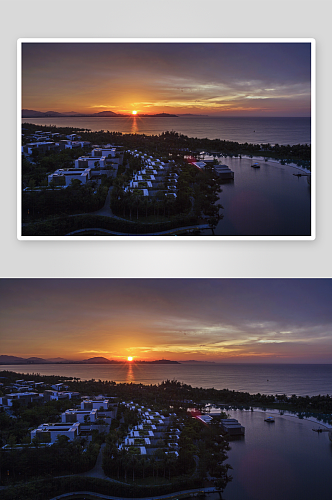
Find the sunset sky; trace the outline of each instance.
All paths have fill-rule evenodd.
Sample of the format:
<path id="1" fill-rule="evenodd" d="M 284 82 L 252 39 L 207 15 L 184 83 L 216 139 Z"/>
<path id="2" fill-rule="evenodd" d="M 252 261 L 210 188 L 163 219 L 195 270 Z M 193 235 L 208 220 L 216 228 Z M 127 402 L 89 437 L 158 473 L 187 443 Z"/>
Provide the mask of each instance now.
<path id="1" fill-rule="evenodd" d="M 311 72 L 311 48 L 309 43 L 22 43 L 22 79 L 23 93 L 22 108 L 39 111 L 76 112 L 93 113 L 107 110 L 119 113 L 146 113 L 151 114 L 160 112 L 206 114 L 214 116 L 310 116 Z"/>
<path id="2" fill-rule="evenodd" d="M 125 360 L 129 356 L 139 359 L 203 360 L 221 362 L 332 363 L 332 279 L 86 279 L 1 279 L 0 284 L 1 312 L 1 354 L 20 356 L 62 357 L 72 359 L 84 359 L 95 356 L 103 356 L 109 359 Z"/>

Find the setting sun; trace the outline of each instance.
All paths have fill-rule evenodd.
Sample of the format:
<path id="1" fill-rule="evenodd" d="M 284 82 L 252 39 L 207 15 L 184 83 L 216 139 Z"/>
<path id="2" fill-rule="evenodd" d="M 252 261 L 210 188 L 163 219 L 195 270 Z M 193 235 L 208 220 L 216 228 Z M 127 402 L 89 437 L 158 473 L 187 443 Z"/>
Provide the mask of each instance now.
<path id="1" fill-rule="evenodd" d="M 133 113 L 131 114 L 136 115 L 137 113 L 137 111 L 135 110 L 131 112 Z"/>
<path id="2" fill-rule="evenodd" d="M 133 362 L 133 357 L 132 356 L 128 356 L 127 361 L 131 362 L 132 360 Z"/>

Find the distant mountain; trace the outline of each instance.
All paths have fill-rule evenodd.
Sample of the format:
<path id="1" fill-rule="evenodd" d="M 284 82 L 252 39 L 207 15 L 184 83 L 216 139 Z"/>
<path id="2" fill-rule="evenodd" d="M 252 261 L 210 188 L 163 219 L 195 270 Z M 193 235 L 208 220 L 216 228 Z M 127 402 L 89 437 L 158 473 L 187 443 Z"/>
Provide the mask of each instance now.
<path id="1" fill-rule="evenodd" d="M 26 361 L 26 359 L 20 357 L 14 356 L 4 355 L 0 355 L 0 364 L 14 364 L 25 363 Z"/>
<path id="2" fill-rule="evenodd" d="M 139 116 L 149 117 L 147 116 L 155 117 L 176 117 L 179 115 L 164 113 L 160 113 L 151 115 L 146 114 L 142 115 L 143 114 L 137 115 Z"/>
<path id="3" fill-rule="evenodd" d="M 44 117 L 45 115 L 45 113 L 37 111 L 32 110 L 22 109 L 22 118 L 40 117 Z"/>
<path id="4" fill-rule="evenodd" d="M 14 356 L 1 355 L 0 358 L 0 364 L 43 364 L 48 363 L 50 362 L 42 358 L 36 357 L 23 358 Z"/>
<path id="5" fill-rule="evenodd" d="M 29 363 L 43 364 L 48 363 L 48 361 L 42 358 L 36 357 L 30 357 L 26 359 L 26 362 Z"/>
<path id="6" fill-rule="evenodd" d="M 70 360 L 59 357 L 55 358 L 47 359 L 36 357 L 23 358 L 14 356 L 4 355 L 0 355 L 0 365 L 23 364 L 53 364 L 57 363 L 68 364 L 121 364 L 126 363 L 126 361 L 112 360 L 108 359 L 104 357 L 94 357 L 78 361 Z M 179 362 L 162 359 L 163 360 L 147 361 L 134 361 L 135 364 L 179 364 Z"/>
<path id="7" fill-rule="evenodd" d="M 102 112 L 86 114 L 86 113 L 69 112 L 65 112 L 61 113 L 52 111 L 43 112 L 32 110 L 22 109 L 22 118 L 38 118 L 51 117 L 55 118 L 60 117 L 128 117 L 133 115 L 129 114 L 125 114 L 117 113 L 110 111 L 102 111 Z M 158 114 L 140 114 L 136 117 L 177 117 L 177 115 L 164 113 L 160 113 Z"/>
<path id="8" fill-rule="evenodd" d="M 58 112 L 50 111 L 48 111 L 43 114 L 47 117 L 56 117 L 61 116 L 59 117 L 63 116 L 63 114 Z"/>
<path id="9" fill-rule="evenodd" d="M 120 115 L 111 111 L 104 111 L 102 112 L 94 113 L 90 116 L 94 116 L 99 117 L 97 116 L 104 117 L 114 116 L 118 116 Z"/>
<path id="10" fill-rule="evenodd" d="M 55 117 L 81 116 L 85 116 L 80 113 L 74 112 L 67 112 L 63 113 L 51 111 L 43 112 L 41 112 L 33 110 L 22 109 L 22 118 L 37 118 L 52 117 L 57 118 Z"/>
<path id="11" fill-rule="evenodd" d="M 206 361 L 190 360 L 181 360 L 180 363 L 183 364 L 181 363 L 194 364 L 216 364 L 216 362 L 210 361 Z"/>
<path id="12" fill-rule="evenodd" d="M 162 360 L 148 361 L 139 361 L 135 363 L 144 364 L 176 364 L 180 364 L 180 363 L 176 361 L 172 361 L 163 359 Z"/>
<path id="13" fill-rule="evenodd" d="M 112 361 L 104 357 L 95 357 L 87 359 L 80 361 L 76 362 L 79 363 L 87 363 L 91 364 L 108 363 L 117 363 L 117 361 Z"/>
<path id="14" fill-rule="evenodd" d="M 74 361 L 66 359 L 59 357 L 55 357 L 57 358 L 48 358 L 44 361 L 47 361 L 49 363 L 71 363 Z"/>
<path id="15" fill-rule="evenodd" d="M 85 360 L 76 362 L 77 363 L 101 364 L 119 364 L 126 363 L 126 361 L 110 360 L 104 357 L 94 357 Z M 138 360 L 134 360 L 133 363 L 136 364 L 180 364 L 176 361 L 172 361 L 163 359 L 162 360 L 146 361 Z"/>

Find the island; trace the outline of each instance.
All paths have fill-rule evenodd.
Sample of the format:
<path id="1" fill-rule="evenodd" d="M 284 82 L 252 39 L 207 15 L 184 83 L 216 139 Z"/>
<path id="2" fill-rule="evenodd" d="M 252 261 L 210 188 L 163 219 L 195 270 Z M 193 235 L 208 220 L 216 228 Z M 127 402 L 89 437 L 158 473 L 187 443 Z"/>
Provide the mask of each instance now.
<path id="1" fill-rule="evenodd" d="M 80 360 L 70 360 L 59 357 L 54 359 L 47 359 L 36 357 L 23 358 L 15 356 L 5 355 L 0 355 L 0 365 L 6 365 L 39 364 L 121 364 L 128 364 L 128 360 L 114 360 L 108 359 L 104 357 L 94 357 L 86 359 Z M 131 360 L 129 364 L 180 364 L 179 362 L 165 359 L 159 360 Z"/>
<path id="2" fill-rule="evenodd" d="M 131 117 L 134 115 L 128 114 L 117 113 L 110 111 L 104 111 L 96 113 L 85 114 L 72 111 L 74 112 L 61 113 L 53 111 L 42 112 L 33 110 L 23 109 L 22 112 L 22 118 L 46 118 L 50 117 L 54 118 L 75 117 L 105 117 L 112 118 Z M 163 113 L 149 114 L 145 113 L 141 113 L 135 116 L 140 117 L 160 117 L 164 118 L 171 117 L 179 117 L 175 114 Z"/>

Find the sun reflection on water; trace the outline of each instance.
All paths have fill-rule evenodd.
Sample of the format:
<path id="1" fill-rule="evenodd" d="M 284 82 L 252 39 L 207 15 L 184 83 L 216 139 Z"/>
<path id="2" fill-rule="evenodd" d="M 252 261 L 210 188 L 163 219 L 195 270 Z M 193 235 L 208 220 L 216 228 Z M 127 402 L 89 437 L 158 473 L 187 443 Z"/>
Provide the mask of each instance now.
<path id="1" fill-rule="evenodd" d="M 131 134 L 136 134 L 138 131 L 138 127 L 137 120 L 136 116 L 133 116 L 131 130 Z"/>
<path id="2" fill-rule="evenodd" d="M 133 383 L 135 382 L 135 378 L 133 370 L 133 368 L 132 364 L 128 363 L 128 368 L 126 378 L 126 383 Z"/>

